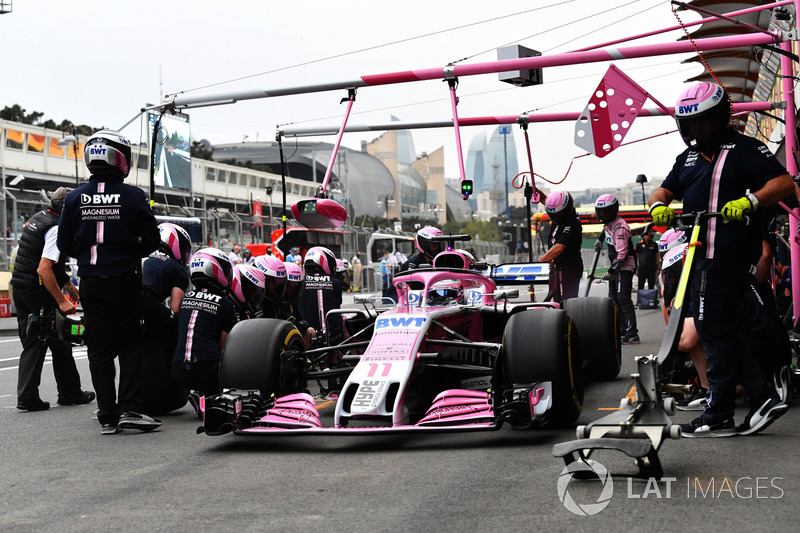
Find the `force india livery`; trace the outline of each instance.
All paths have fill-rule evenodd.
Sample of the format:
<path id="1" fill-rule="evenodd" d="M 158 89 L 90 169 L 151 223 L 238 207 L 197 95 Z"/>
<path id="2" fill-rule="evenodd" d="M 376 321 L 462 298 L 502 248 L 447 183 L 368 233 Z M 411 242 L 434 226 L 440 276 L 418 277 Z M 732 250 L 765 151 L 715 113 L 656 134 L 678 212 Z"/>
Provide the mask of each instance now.
<path id="1" fill-rule="evenodd" d="M 612 379 L 619 373 L 621 358 L 617 307 L 610 298 L 573 298 L 560 305 L 550 302 L 510 303 L 520 291 L 499 289 L 496 285 L 548 283 L 548 264 L 510 264 L 489 268 L 450 246 L 433 261 L 433 267 L 399 273 L 393 281 L 398 301 L 390 308 L 382 308 L 366 298 L 357 300 L 364 308 L 331 310 L 325 317 L 327 333 L 342 331 L 343 342 L 304 352 L 302 335 L 291 322 L 272 319 L 252 319 L 239 322 L 229 334 L 221 360 L 220 383 L 224 393 L 204 399 L 204 426 L 198 430 L 214 436 L 231 432 L 244 435 L 329 434 L 363 434 L 438 431 L 468 431 L 498 429 L 506 422 L 515 428 L 535 428 L 547 423 L 563 426 L 575 423 L 582 410 L 585 379 Z M 332 415 L 320 412 L 306 385 L 316 380 L 328 406 L 335 402 Z M 443 236 L 442 241 L 468 240 L 469 236 Z"/>

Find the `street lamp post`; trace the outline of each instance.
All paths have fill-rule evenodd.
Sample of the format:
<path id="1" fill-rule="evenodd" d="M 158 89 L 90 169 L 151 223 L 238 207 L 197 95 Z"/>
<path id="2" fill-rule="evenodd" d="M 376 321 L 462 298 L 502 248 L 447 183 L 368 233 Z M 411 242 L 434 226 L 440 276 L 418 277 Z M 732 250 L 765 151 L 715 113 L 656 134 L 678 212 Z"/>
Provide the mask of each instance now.
<path id="1" fill-rule="evenodd" d="M 75 162 L 75 167 L 76 187 L 79 186 L 79 181 L 78 158 L 77 152 L 78 142 L 77 136 L 75 132 L 74 126 L 70 125 L 70 134 L 62 137 L 57 143 L 59 147 L 72 146 Z"/>
<path id="2" fill-rule="evenodd" d="M 271 186 L 266 186 L 266 194 L 268 195 L 269 199 L 270 210 L 269 214 L 270 226 L 270 243 L 272 239 L 271 235 L 273 231 L 273 209 L 272 196 L 273 190 Z"/>
<path id="3" fill-rule="evenodd" d="M 643 205 L 645 209 L 647 208 L 645 192 L 644 187 L 644 183 L 646 183 L 647 179 L 645 175 L 643 174 L 639 174 L 636 179 L 636 183 L 642 184 L 641 185 L 643 198 Z"/>

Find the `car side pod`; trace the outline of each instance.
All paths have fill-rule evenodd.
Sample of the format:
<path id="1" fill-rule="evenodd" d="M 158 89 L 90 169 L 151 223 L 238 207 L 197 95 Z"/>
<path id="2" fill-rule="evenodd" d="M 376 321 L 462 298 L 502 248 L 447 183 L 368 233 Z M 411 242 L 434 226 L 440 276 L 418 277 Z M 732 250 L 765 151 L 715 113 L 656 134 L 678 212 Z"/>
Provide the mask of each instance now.
<path id="1" fill-rule="evenodd" d="M 631 374 L 634 380 L 635 400 L 631 401 L 629 397 L 622 399 L 618 410 L 585 426 L 577 426 L 577 440 L 556 444 L 551 451 L 555 457 L 562 457 L 567 465 L 577 461 L 587 462 L 594 449 L 612 449 L 620 451 L 635 459 L 639 470 L 633 474 L 613 474 L 625 477 L 662 479 L 663 469 L 657 454 L 663 441 L 667 438 L 680 439 L 680 426 L 673 424 L 670 418 L 675 412 L 675 398 L 662 399 L 662 391 L 658 358 L 653 355 L 635 357 L 638 372 Z"/>

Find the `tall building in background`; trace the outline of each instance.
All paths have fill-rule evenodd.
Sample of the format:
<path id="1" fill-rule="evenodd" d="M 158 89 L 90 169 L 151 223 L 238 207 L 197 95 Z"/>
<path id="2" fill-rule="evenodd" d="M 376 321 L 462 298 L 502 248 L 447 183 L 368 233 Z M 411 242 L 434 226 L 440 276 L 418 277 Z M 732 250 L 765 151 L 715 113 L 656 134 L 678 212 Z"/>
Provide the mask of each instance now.
<path id="1" fill-rule="evenodd" d="M 467 179 L 472 179 L 474 194 L 470 202 L 474 210 L 478 211 L 482 218 L 488 219 L 495 215 L 506 214 L 506 187 L 508 187 L 508 203 L 513 207 L 519 203 L 515 195 L 522 194 L 511 186 L 511 180 L 519 171 L 513 126 L 499 126 L 494 129 L 487 142 L 486 132 L 479 133 L 470 142 L 467 158 L 465 172 Z"/>

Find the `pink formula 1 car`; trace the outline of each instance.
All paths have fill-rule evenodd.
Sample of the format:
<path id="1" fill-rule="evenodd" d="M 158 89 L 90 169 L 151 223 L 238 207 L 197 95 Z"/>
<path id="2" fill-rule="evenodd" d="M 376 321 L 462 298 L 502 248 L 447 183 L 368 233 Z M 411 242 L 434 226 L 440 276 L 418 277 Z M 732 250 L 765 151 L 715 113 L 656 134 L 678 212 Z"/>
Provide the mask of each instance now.
<path id="1" fill-rule="evenodd" d="M 203 431 L 212 436 L 232 432 L 244 435 L 336 434 L 487 430 L 500 428 L 504 422 L 516 428 L 533 428 L 548 423 L 562 426 L 574 423 L 582 411 L 585 379 L 612 379 L 621 369 L 617 306 L 608 298 L 574 298 L 562 303 L 511 302 L 520 291 L 499 289 L 496 284 L 548 282 L 548 264 L 507 264 L 489 269 L 486 276 L 467 254 L 449 248 L 435 258 L 433 268 L 413 270 L 396 276 L 397 303 L 384 311 L 362 298 L 363 309 L 342 309 L 329 312 L 325 320 L 331 327 L 340 323 L 346 340 L 334 346 L 304 351 L 302 336 L 292 323 L 271 319 L 252 319 L 238 323 L 229 334 L 222 357 L 220 377 L 223 394 L 205 399 Z M 335 400 L 335 407 L 317 410 L 319 397 Z M 308 383 L 319 382 L 321 392 L 316 399 L 307 391 Z"/>

